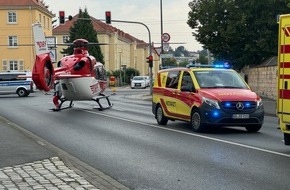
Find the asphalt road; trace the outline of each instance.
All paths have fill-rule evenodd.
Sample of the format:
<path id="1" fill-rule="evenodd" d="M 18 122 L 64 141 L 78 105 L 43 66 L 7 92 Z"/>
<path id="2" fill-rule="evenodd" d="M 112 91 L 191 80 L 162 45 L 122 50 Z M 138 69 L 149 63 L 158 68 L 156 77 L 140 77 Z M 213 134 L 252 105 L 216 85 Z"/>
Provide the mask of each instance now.
<path id="1" fill-rule="evenodd" d="M 127 98 L 135 93 L 149 93 L 148 90 L 136 90 L 126 89 L 111 96 L 111 100 L 114 105 L 112 109 L 101 111 L 93 109 L 94 102 L 76 102 L 73 108 L 57 112 L 48 111 L 52 106 L 51 100 L 52 96 L 36 93 L 26 98 L 19 98 L 15 96 L 0 96 L 0 115 L 7 118 L 95 168 L 102 171 L 131 189 L 264 189 L 289 189 L 290 182 L 288 178 L 290 171 L 289 165 L 290 159 L 290 149 L 282 143 L 282 134 L 277 128 L 277 118 L 266 116 L 264 125 L 259 133 L 248 133 L 242 128 L 228 128 L 213 130 L 205 134 L 192 132 L 188 124 L 181 122 L 169 122 L 166 127 L 158 127 L 151 111 L 151 103 L 146 101 Z"/>

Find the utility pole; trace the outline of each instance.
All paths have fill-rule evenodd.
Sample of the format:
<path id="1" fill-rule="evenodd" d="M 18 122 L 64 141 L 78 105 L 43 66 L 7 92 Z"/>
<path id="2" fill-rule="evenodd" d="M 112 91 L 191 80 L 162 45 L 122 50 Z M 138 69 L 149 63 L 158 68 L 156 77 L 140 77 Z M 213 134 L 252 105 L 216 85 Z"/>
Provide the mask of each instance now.
<path id="1" fill-rule="evenodd" d="M 131 21 L 115 20 L 111 20 L 111 22 L 116 22 L 127 23 L 140 24 L 146 27 L 147 31 L 148 31 L 149 39 L 149 56 L 152 57 L 152 50 L 151 35 L 150 28 L 149 30 L 148 26 L 141 22 Z M 152 95 L 153 87 L 152 89 L 153 78 L 152 65 L 150 65 L 152 66 L 148 65 L 149 67 L 150 83 L 150 95 Z M 105 21 L 107 20 L 101 19 L 99 20 Z"/>
<path id="2" fill-rule="evenodd" d="M 160 0 L 160 13 L 161 27 L 161 33 L 160 37 L 161 41 L 161 53 L 160 53 L 162 56 L 163 53 L 163 41 L 161 37 L 163 34 L 163 13 L 162 0 Z M 162 67 L 163 63 L 162 59 L 163 61 L 162 57 L 160 59 L 160 64 Z"/>

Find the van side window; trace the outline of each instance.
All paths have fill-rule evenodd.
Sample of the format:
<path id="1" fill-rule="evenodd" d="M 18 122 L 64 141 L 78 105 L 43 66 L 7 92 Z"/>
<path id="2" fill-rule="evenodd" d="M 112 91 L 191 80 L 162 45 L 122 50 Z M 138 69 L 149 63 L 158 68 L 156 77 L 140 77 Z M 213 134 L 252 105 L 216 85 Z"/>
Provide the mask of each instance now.
<path id="1" fill-rule="evenodd" d="M 18 75 L 22 75 L 20 74 L 0 74 L 0 81 L 10 81 L 23 80 L 27 80 L 24 78 L 18 78 Z"/>
<path id="2" fill-rule="evenodd" d="M 175 89 L 177 88 L 179 79 L 180 71 L 170 71 L 168 74 L 166 83 L 166 87 L 169 88 L 175 88 Z"/>
<path id="3" fill-rule="evenodd" d="M 184 72 L 183 75 L 182 80 L 181 87 L 187 87 L 188 89 L 192 89 L 193 85 L 193 82 L 189 72 Z"/>

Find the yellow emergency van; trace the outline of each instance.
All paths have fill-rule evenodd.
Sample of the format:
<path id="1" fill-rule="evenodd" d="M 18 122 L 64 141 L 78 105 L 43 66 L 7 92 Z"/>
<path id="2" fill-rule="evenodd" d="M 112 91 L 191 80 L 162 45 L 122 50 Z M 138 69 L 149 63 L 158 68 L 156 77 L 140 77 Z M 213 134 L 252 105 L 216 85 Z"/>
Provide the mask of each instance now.
<path id="1" fill-rule="evenodd" d="M 240 75 L 232 69 L 223 68 L 219 65 L 206 65 L 202 67 L 201 65 L 189 65 L 189 68 L 172 68 L 159 71 L 154 82 L 152 97 L 152 111 L 159 125 L 166 125 L 169 120 L 182 120 L 190 123 L 193 130 L 197 132 L 201 132 L 213 126 L 238 126 L 245 127 L 248 132 L 256 132 L 260 130 L 264 121 L 264 110 L 261 98 L 254 92 L 250 88 Z"/>
<path id="2" fill-rule="evenodd" d="M 285 145 L 290 145 L 290 14 L 279 15 L 279 24 L 278 47 L 278 56 L 277 89 L 277 115 L 279 119 L 280 130 L 284 133 L 284 141 Z"/>

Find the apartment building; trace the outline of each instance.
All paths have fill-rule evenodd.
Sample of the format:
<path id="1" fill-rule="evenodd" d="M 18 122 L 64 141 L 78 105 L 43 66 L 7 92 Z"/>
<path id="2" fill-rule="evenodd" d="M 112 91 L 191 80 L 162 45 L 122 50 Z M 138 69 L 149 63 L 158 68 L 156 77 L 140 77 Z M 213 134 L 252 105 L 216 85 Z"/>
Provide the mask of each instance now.
<path id="1" fill-rule="evenodd" d="M 35 52 L 33 44 L 32 25 L 37 22 L 41 23 L 43 27 L 46 36 L 52 36 L 52 25 L 51 25 L 54 14 L 48 10 L 48 6 L 43 1 L 39 0 L 0 0 L 0 17 L 2 21 L 0 24 L 0 50 L 1 48 L 0 60 L 1 64 L 0 71 L 32 71 L 33 66 L 35 58 Z"/>

